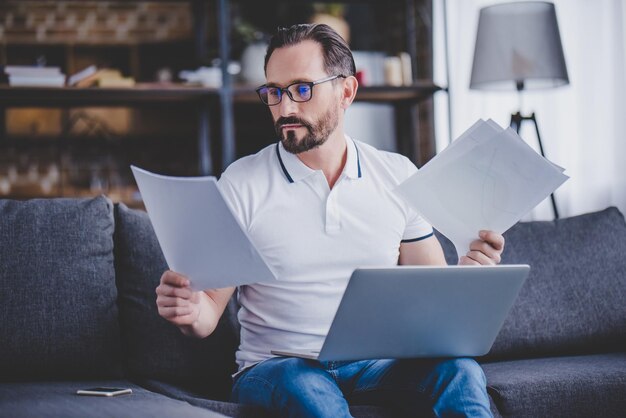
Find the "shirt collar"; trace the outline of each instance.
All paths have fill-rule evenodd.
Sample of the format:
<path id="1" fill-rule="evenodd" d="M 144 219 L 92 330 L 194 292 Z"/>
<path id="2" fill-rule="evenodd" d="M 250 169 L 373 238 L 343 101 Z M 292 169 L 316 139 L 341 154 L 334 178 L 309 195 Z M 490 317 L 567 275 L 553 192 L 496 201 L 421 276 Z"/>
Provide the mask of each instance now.
<path id="1" fill-rule="evenodd" d="M 286 179 L 290 184 L 301 180 L 315 173 L 315 171 L 307 166 L 295 155 L 285 150 L 283 146 L 282 141 L 278 141 L 276 147 L 276 151 L 280 167 Z M 347 147 L 347 157 L 345 166 L 343 171 L 347 177 L 355 179 L 362 177 L 362 171 L 359 150 L 354 140 L 345 135 Z"/>
<path id="2" fill-rule="evenodd" d="M 346 163 L 344 168 L 344 172 L 346 176 L 353 179 L 357 179 L 362 177 L 362 171 L 359 148 L 358 147 L 353 139 L 346 135 L 347 151 L 347 158 Z"/>

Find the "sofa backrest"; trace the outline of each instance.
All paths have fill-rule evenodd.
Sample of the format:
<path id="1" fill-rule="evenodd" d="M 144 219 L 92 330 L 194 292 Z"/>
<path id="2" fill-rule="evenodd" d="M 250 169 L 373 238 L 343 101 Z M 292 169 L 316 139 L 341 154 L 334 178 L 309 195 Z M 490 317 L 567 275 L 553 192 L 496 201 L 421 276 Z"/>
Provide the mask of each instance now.
<path id="1" fill-rule="evenodd" d="M 176 327 L 160 317 L 157 310 L 155 290 L 162 274 L 168 267 L 147 214 L 143 211 L 131 209 L 122 204 L 115 204 L 116 229 L 114 234 L 115 246 L 115 265 L 119 298 L 120 321 L 127 369 L 132 377 L 140 379 L 155 379 L 177 384 L 207 397 L 222 399 L 228 398 L 230 392 L 231 374 L 236 371 L 234 355 L 238 342 L 238 333 L 230 315 L 224 315 L 213 334 L 202 340 L 184 336 Z"/>
<path id="2" fill-rule="evenodd" d="M 486 360 L 570 354 L 579 354 L 615 351 L 624 351 L 626 343 L 626 225 L 623 215 L 614 207 L 602 211 L 554 221 L 520 222 L 505 233 L 506 244 L 502 264 L 526 263 L 532 267 L 530 273 Z M 457 263 L 454 248 L 448 240 L 439 236 L 449 263 Z"/>
<path id="3" fill-rule="evenodd" d="M 0 200 L 0 381 L 10 381 L 32 379 L 87 378 L 100 379 L 121 377 L 120 340 L 116 301 L 117 297 L 113 259 L 113 204 L 103 196 L 92 199 L 39 199 L 26 201 Z"/>

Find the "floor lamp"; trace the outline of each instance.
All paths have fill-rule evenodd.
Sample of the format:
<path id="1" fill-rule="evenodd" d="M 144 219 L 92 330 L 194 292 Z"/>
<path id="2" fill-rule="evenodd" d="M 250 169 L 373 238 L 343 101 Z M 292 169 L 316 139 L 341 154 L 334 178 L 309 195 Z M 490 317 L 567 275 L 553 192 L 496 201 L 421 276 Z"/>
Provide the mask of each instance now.
<path id="1" fill-rule="evenodd" d="M 480 10 L 473 64 L 470 85 L 470 89 L 485 90 L 516 90 L 520 99 L 519 110 L 511 115 L 510 125 L 519 133 L 522 123 L 529 121 L 534 124 L 541 154 L 545 157 L 535 113 L 528 116 L 522 114 L 521 98 L 524 90 L 553 88 L 569 84 L 569 80 L 560 37 L 555 8 L 552 3 L 525 1 L 488 6 Z M 559 217 L 554 194 L 550 194 L 555 220 Z"/>

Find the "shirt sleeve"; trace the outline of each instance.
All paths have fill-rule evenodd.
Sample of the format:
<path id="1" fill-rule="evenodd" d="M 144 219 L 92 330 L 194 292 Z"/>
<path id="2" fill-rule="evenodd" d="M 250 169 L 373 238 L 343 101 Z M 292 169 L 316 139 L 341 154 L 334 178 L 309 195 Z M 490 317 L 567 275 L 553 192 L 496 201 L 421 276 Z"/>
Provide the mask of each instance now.
<path id="1" fill-rule="evenodd" d="M 407 214 L 407 223 L 401 242 L 403 243 L 420 241 L 433 235 L 433 227 L 407 202 L 405 202 Z M 403 181 L 407 179 L 417 172 L 417 168 L 408 158 L 404 157 L 403 159 L 406 166 L 406 176 Z"/>

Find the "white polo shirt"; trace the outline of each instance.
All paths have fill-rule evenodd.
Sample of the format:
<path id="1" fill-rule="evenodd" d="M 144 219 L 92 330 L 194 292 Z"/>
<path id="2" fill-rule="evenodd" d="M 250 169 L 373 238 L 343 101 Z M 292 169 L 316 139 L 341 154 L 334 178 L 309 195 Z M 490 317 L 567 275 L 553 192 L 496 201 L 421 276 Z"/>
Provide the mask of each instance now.
<path id="1" fill-rule="evenodd" d="M 242 286 L 237 290 L 241 307 L 238 316 L 241 326 L 241 342 L 236 357 L 240 370 L 270 357 L 272 349 L 320 349 L 352 272 L 356 267 L 397 265 L 400 242 L 420 240 L 432 236 L 432 227 L 391 190 L 418 170 L 407 158 L 398 154 L 380 151 L 367 144 L 346 137 L 347 159 L 343 172 L 331 190 L 322 171 L 310 169 L 293 154 L 286 151 L 280 142 L 269 146 L 254 155 L 245 157 L 231 164 L 218 180 L 221 190 L 259 250 L 272 266 L 278 277 L 278 281 Z"/>

